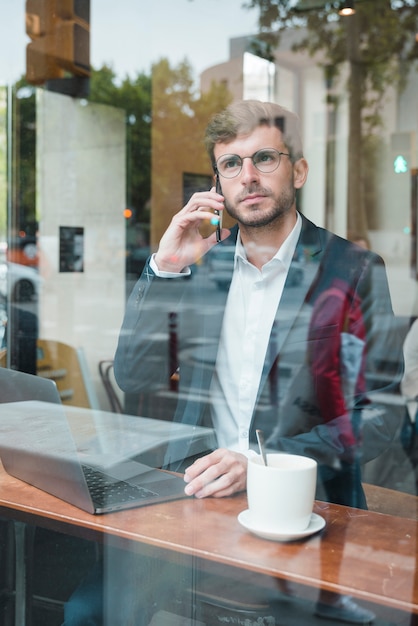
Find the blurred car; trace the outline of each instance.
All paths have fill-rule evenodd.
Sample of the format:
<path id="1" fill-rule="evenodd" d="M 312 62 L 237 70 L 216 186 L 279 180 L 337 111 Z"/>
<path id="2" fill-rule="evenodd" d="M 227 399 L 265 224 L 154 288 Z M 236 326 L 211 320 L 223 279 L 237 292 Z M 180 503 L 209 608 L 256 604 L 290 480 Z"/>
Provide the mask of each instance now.
<path id="1" fill-rule="evenodd" d="M 213 252 L 210 263 L 210 267 L 212 274 L 212 278 L 220 289 L 227 289 L 230 283 L 233 271 L 233 259 L 235 252 L 235 246 L 217 245 Z M 303 260 L 295 251 L 295 255 L 289 271 L 287 280 L 289 286 L 299 286 L 303 281 L 305 273 Z"/>
<path id="2" fill-rule="evenodd" d="M 214 248 L 211 254 L 210 263 L 211 278 L 213 279 L 218 287 L 223 290 L 227 289 L 230 283 L 233 271 L 233 260 L 235 252 L 235 246 L 228 246 L 220 244 Z"/>
<path id="3" fill-rule="evenodd" d="M 39 262 L 37 240 L 36 236 L 27 235 L 23 235 L 11 239 L 8 244 L 7 251 L 7 261 L 20 265 L 23 265 L 33 267 L 37 267 Z"/>
<path id="4" fill-rule="evenodd" d="M 39 293 L 41 278 L 37 270 L 32 267 L 10 262 L 5 263 L 0 263 L 0 295 L 4 300 L 8 299 L 12 302 L 30 302 L 38 298 Z"/>

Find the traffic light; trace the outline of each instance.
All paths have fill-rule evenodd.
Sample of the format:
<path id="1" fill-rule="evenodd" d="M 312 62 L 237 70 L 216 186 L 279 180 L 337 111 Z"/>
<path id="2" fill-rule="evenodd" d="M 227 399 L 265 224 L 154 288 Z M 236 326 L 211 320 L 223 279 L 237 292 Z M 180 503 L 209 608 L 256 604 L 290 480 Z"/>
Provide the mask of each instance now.
<path id="1" fill-rule="evenodd" d="M 39 85 L 51 80 L 64 78 L 68 74 L 73 76 L 90 77 L 90 0 L 26 0 L 26 32 L 32 40 L 27 46 L 26 63 L 26 78 L 29 83 Z"/>
<path id="2" fill-rule="evenodd" d="M 393 161 L 393 170 L 395 174 L 404 174 L 410 171 L 412 158 L 415 152 L 414 143 L 414 134 L 410 132 L 397 132 L 391 134 L 391 149 Z"/>

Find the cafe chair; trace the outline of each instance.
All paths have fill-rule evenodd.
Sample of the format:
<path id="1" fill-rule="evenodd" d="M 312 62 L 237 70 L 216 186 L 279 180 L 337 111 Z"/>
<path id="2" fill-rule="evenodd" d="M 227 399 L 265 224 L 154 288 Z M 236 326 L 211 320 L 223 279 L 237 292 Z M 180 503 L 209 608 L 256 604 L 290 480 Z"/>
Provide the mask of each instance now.
<path id="1" fill-rule="evenodd" d="M 83 349 L 74 347 L 56 340 L 37 338 L 36 343 L 36 375 L 51 379 L 56 383 L 62 404 L 96 409 L 100 408 L 89 373 Z M 7 348 L 0 350 L 0 367 L 7 367 Z"/>
<path id="2" fill-rule="evenodd" d="M 112 412 L 122 414 L 123 412 L 122 405 L 119 397 L 116 391 L 114 384 L 113 367 L 114 363 L 113 360 L 101 360 L 98 367 L 101 380 L 103 384 Z"/>
<path id="3" fill-rule="evenodd" d="M 279 626 L 280 622 L 278 618 L 281 595 L 277 593 L 277 589 L 258 586 L 251 581 L 247 576 L 241 577 L 234 574 L 234 579 L 216 576 L 206 572 L 198 576 L 196 587 L 192 590 L 194 598 L 195 610 L 195 618 L 198 624 L 202 623 L 206 626 L 211 626 L 217 624 L 234 624 L 246 626 Z"/>
<path id="4" fill-rule="evenodd" d="M 37 375 L 46 378 L 50 378 L 56 382 L 62 404 L 95 409 L 100 408 L 89 371 L 83 349 L 74 347 L 61 341 L 49 339 L 37 339 Z"/>
<path id="5" fill-rule="evenodd" d="M 244 598 L 233 600 L 221 595 L 203 594 L 199 594 L 197 614 L 199 621 L 208 626 L 214 624 L 220 624 L 224 623 L 237 624 L 245 626 L 278 626 L 279 623 L 274 616 L 272 608 L 267 601 L 244 601 Z"/>

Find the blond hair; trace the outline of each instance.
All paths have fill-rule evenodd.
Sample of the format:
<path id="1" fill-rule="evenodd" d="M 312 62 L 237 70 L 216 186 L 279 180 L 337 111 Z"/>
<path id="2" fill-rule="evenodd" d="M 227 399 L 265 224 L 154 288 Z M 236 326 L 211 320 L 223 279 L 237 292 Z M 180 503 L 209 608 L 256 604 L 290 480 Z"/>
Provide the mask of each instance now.
<path id="1" fill-rule="evenodd" d="M 213 116 L 206 129 L 205 138 L 205 145 L 212 163 L 215 164 L 214 151 L 215 145 L 219 143 L 228 143 L 232 141 L 239 135 L 248 135 L 258 127 L 264 125 L 277 128 L 281 131 L 285 145 L 289 151 L 291 160 L 296 161 L 303 157 L 303 150 L 299 127 L 299 119 L 297 115 L 285 108 L 275 103 L 252 100 L 244 100 L 233 103 L 223 111 Z"/>

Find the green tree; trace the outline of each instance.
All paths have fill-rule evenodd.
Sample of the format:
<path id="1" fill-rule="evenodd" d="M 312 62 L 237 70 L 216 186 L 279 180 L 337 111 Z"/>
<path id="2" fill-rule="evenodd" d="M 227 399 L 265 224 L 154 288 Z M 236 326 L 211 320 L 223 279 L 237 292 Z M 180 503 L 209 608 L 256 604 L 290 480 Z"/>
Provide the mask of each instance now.
<path id="1" fill-rule="evenodd" d="M 127 204 L 133 211 L 134 215 L 132 222 L 139 222 L 143 223 L 149 221 L 150 178 L 151 156 L 151 77 L 143 73 L 139 73 L 134 79 L 127 77 L 119 84 L 113 71 L 109 66 L 105 66 L 92 72 L 90 94 L 89 99 L 94 102 L 110 105 L 124 109 L 127 128 Z"/>
<path id="2" fill-rule="evenodd" d="M 325 57 L 324 67 L 327 79 L 331 80 L 337 76 L 342 65 L 347 63 L 349 68 L 348 90 L 349 96 L 348 194 L 348 229 L 365 235 L 368 225 L 365 188 L 370 171 L 370 157 L 376 145 L 375 131 L 382 122 L 381 115 L 385 92 L 389 86 L 403 87 L 412 64 L 418 57 L 418 45 L 416 37 L 418 30 L 418 6 L 416 0 L 356 0 L 356 13 L 349 17 L 342 17 L 337 13 L 341 2 L 320 0 L 249 0 L 247 8 L 259 8 L 260 33 L 256 52 L 272 58 L 275 49 L 279 46 L 281 33 L 287 28 L 304 29 L 305 34 L 294 50 L 306 50 L 312 55 L 321 52 Z"/>
<path id="3" fill-rule="evenodd" d="M 179 189 L 182 172 L 207 172 L 209 165 L 202 141 L 204 128 L 211 114 L 227 105 L 231 98 L 225 86 L 214 83 L 208 93 L 200 93 L 195 85 L 192 67 L 186 59 L 175 66 L 171 66 L 168 60 L 163 58 L 152 66 L 151 75 L 139 74 L 132 80 L 127 77 L 119 84 L 112 69 L 108 65 L 92 72 L 90 100 L 122 108 L 126 111 L 128 179 L 127 183 L 128 205 L 133 209 L 135 217 L 129 224 L 134 232 L 135 223 L 150 224 L 151 195 L 152 201 L 153 242 L 158 241 L 167 224 L 166 203 L 171 198 L 171 205 L 178 210 L 183 198 L 179 195 L 174 203 L 174 189 Z"/>
<path id="4" fill-rule="evenodd" d="M 175 67 L 171 67 L 166 58 L 153 65 L 152 75 L 140 73 L 132 79 L 128 77 L 119 82 L 111 67 L 105 65 L 99 69 L 92 69 L 89 101 L 124 109 L 127 128 L 127 202 L 134 214 L 128 228 L 134 232 L 136 224 L 149 225 L 150 217 L 151 179 L 157 177 L 154 186 L 168 198 L 172 194 L 173 184 L 179 185 L 179 155 L 185 156 L 181 164 L 182 172 L 208 172 L 209 166 L 202 142 L 204 127 L 212 113 L 227 105 L 231 98 L 225 86 L 214 83 L 208 93 L 200 94 L 195 85 L 191 66 L 186 60 Z M 16 97 L 15 135 L 18 151 L 14 160 L 17 165 L 20 184 L 15 186 L 22 196 L 14 200 L 15 213 L 19 215 L 19 229 L 35 220 L 35 183 L 36 117 L 35 90 L 22 78 L 15 87 L 15 92 L 23 97 Z M 152 163 L 157 164 L 151 174 Z M 173 167 L 178 169 L 173 177 Z"/>
<path id="5" fill-rule="evenodd" d="M 183 206 L 183 194 L 182 177 L 184 173 L 212 175 L 211 168 L 203 143 L 204 130 L 211 115 L 228 105 L 233 98 L 225 85 L 214 82 L 208 92 L 202 93 L 198 90 L 194 83 L 191 65 L 185 60 L 176 67 L 171 67 L 168 59 L 162 59 L 152 67 L 153 94 L 153 103 L 152 156 L 153 160 L 152 181 L 153 214 L 152 219 L 152 242 L 158 242 L 171 216 Z"/>
<path id="6" fill-rule="evenodd" d="M 205 126 L 213 113 L 222 109 L 232 100 L 231 96 L 225 85 L 213 82 L 209 91 L 201 94 L 194 85 L 192 69 L 189 63 L 185 60 L 176 67 L 171 67 L 168 59 L 163 59 L 152 66 L 153 94 L 153 159 L 158 164 L 159 182 L 169 193 L 171 186 L 169 181 L 171 177 L 170 172 L 177 169 L 178 154 L 182 155 L 184 171 L 200 171 L 207 172 L 210 165 L 203 144 L 203 137 Z"/>
<path id="7" fill-rule="evenodd" d="M 6 87 L 0 87 L 0 242 L 4 241 L 6 237 L 7 207 L 7 139 L 6 135 L 7 123 L 7 108 L 6 104 L 7 100 L 7 91 Z"/>
<path id="8" fill-rule="evenodd" d="M 35 169 L 36 153 L 36 116 L 35 89 L 27 84 L 23 77 L 12 88 L 14 97 L 11 99 L 13 108 L 12 115 L 13 125 L 10 143 L 12 171 L 8 173 L 11 186 L 9 193 L 11 193 L 12 217 L 13 223 L 9 225 L 14 233 L 23 231 L 30 235 L 34 236 L 37 230 L 36 213 L 36 173 Z M 15 242 L 11 241 L 8 245 L 13 246 Z"/>
<path id="9" fill-rule="evenodd" d="M 92 72 L 89 99 L 93 102 L 119 107 L 125 110 L 127 127 L 127 162 L 128 166 L 127 201 L 135 214 L 132 222 L 150 222 L 147 206 L 150 196 L 150 164 L 151 160 L 150 149 L 151 125 L 151 77 L 141 73 L 132 80 L 126 77 L 119 85 L 111 67 L 104 66 Z M 34 235 L 36 230 L 36 178 L 35 171 L 36 149 L 36 112 L 35 89 L 22 77 L 13 88 L 15 96 L 13 100 L 13 117 L 14 123 L 12 147 L 13 151 L 13 173 L 12 200 L 14 224 L 11 225 L 14 231 L 24 230 Z"/>

